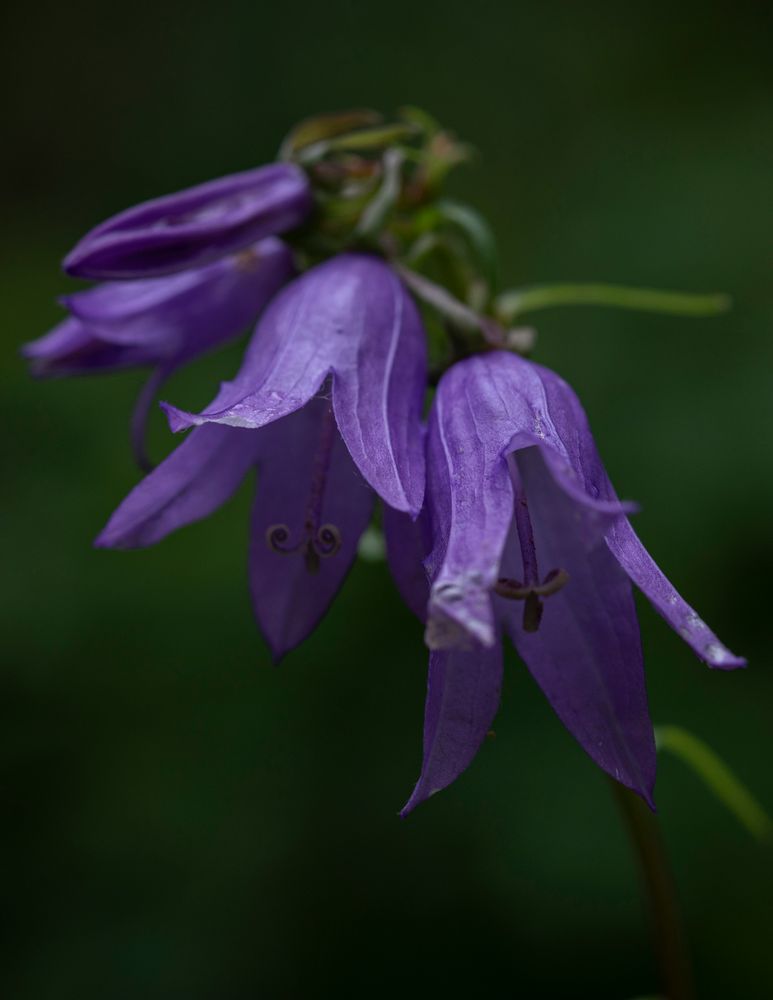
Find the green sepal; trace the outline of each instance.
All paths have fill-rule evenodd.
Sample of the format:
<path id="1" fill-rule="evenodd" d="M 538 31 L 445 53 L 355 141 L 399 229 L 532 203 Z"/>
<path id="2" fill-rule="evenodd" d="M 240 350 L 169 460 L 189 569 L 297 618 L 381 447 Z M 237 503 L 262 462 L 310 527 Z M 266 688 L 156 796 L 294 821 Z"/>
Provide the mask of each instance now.
<path id="1" fill-rule="evenodd" d="M 353 131 L 314 143 L 299 151 L 297 158 L 303 165 L 309 165 L 333 152 L 367 152 L 383 150 L 395 145 L 415 139 L 419 132 L 417 126 L 406 123 L 396 123 Z"/>
<path id="2" fill-rule="evenodd" d="M 381 231 L 396 205 L 401 193 L 401 172 L 404 158 L 400 150 L 396 148 L 389 148 L 383 156 L 383 179 L 381 185 L 362 212 L 355 230 L 356 235 L 363 238 L 374 238 Z"/>
<path id="3" fill-rule="evenodd" d="M 352 131 L 379 124 L 383 121 L 383 116 L 377 111 L 370 109 L 353 109 L 343 112 L 318 115 L 302 121 L 291 130 L 282 142 L 278 157 L 283 160 L 291 159 L 298 151 L 314 144 Z"/>
<path id="4" fill-rule="evenodd" d="M 496 291 L 498 283 L 499 264 L 496 243 L 492 230 L 482 215 L 470 206 L 460 202 L 443 199 L 437 203 L 435 207 L 441 220 L 450 224 L 462 233 L 483 273 L 492 294 Z"/>

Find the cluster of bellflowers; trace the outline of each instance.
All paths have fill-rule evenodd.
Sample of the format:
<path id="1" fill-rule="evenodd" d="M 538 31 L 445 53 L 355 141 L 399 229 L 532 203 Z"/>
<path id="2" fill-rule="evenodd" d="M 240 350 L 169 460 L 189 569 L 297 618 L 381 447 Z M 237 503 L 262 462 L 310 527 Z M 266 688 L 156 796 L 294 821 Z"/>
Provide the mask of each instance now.
<path id="1" fill-rule="evenodd" d="M 249 580 L 256 618 L 276 661 L 302 642 L 323 618 L 357 556 L 359 541 L 375 520 L 385 539 L 388 564 L 400 595 L 425 625 L 429 672 L 422 771 L 403 816 L 466 770 L 491 727 L 500 702 L 504 639 L 509 639 L 564 725 L 598 766 L 652 804 L 656 761 L 633 590 L 636 586 L 704 663 L 723 670 L 742 666 L 663 575 L 636 535 L 600 460 L 583 407 L 563 378 L 529 359 L 535 338 L 519 317 L 544 305 L 587 301 L 691 313 L 711 312 L 716 300 L 603 286 L 544 286 L 500 292 L 494 247 L 488 225 L 471 207 L 443 198 L 443 181 L 469 150 L 422 112 L 409 108 L 387 123 L 370 110 L 320 116 L 299 124 L 284 141 L 276 162 L 142 203 L 91 229 L 63 261 L 67 274 L 97 283 L 62 300 L 69 314 L 52 332 L 23 348 L 35 374 L 49 376 L 151 369 L 131 421 L 134 452 L 147 474 L 119 506 L 96 541 L 98 547 L 124 549 L 148 546 L 219 508 L 254 470 L 258 470 L 249 546 Z M 144 454 L 145 420 L 162 384 L 175 369 L 253 327 L 239 371 L 198 414 L 162 402 L 172 430 L 190 432 L 155 469 Z"/>

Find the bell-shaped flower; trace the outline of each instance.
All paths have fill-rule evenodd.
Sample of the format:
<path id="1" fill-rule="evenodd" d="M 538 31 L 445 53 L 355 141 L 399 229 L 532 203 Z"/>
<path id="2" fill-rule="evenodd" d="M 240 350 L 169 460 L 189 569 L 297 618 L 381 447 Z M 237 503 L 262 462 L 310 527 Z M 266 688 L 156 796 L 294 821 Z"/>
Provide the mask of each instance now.
<path id="1" fill-rule="evenodd" d="M 71 295 L 62 300 L 71 315 L 45 336 L 21 348 L 36 376 L 57 376 L 107 372 L 134 366 L 151 367 L 155 370 L 139 397 L 132 422 L 135 451 L 141 454 L 147 412 L 161 383 L 177 368 L 210 349 L 239 334 L 251 326 L 280 287 L 295 273 L 291 251 L 278 239 L 271 237 L 215 262 L 172 275 L 129 281 L 110 281 Z"/>
<path id="2" fill-rule="evenodd" d="M 259 479 L 251 526 L 250 575 L 255 614 L 277 660 L 311 631 L 335 595 L 355 557 L 359 538 L 369 522 L 376 493 L 395 509 L 415 516 L 423 505 L 424 457 L 421 417 L 426 378 L 426 341 L 416 306 L 393 270 L 378 257 L 346 253 L 315 267 L 286 287 L 273 301 L 259 323 L 236 380 L 224 384 L 214 403 L 203 414 L 193 415 L 168 407 L 174 430 L 198 424 L 187 440 L 125 498 L 96 542 L 100 547 L 129 548 L 153 544 L 178 527 L 207 516 L 230 496 L 251 468 L 257 466 Z"/>
<path id="3" fill-rule="evenodd" d="M 506 632 L 562 722 L 599 767 L 651 803 L 655 776 L 655 748 L 647 701 L 640 639 L 631 583 L 635 585 L 708 666 L 727 670 L 744 665 L 718 639 L 666 579 L 636 536 L 602 465 L 580 403 L 568 385 L 551 371 L 511 354 L 494 352 L 459 362 L 442 377 L 435 397 L 428 428 L 427 507 L 420 520 L 412 523 L 390 511 L 386 529 L 392 570 L 409 605 L 425 612 L 427 643 L 431 649 L 422 774 L 404 813 L 450 783 L 469 765 L 491 726 L 499 705 L 502 668 L 501 635 Z M 424 553 L 427 573 L 423 579 L 416 566 Z"/>
<path id="4" fill-rule="evenodd" d="M 64 271 L 74 276 L 99 280 L 145 278 L 199 266 L 246 247 L 267 236 L 280 234 L 301 224 L 311 212 L 313 199 L 307 178 L 301 169 L 291 163 L 277 163 L 210 181 L 182 191 L 145 202 L 115 215 L 93 229 L 81 239 L 64 260 Z"/>

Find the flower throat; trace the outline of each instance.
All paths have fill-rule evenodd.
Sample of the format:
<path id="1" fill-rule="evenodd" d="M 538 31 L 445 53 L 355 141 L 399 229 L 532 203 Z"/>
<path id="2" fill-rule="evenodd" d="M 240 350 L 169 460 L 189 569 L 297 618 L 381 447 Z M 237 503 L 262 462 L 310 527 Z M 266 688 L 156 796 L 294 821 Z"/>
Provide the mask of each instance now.
<path id="1" fill-rule="evenodd" d="M 501 577 L 493 587 L 496 594 L 508 600 L 524 600 L 523 621 L 524 632 L 538 632 L 544 609 L 542 599 L 557 593 L 569 581 L 569 576 L 565 569 L 552 569 L 540 584 L 534 533 L 525 492 L 514 458 L 510 456 L 509 462 L 514 491 L 514 520 L 521 553 L 524 581 Z"/>
<path id="2" fill-rule="evenodd" d="M 322 504 L 336 435 L 336 427 L 331 405 L 328 403 L 322 416 L 319 440 L 313 463 L 311 481 L 301 538 L 295 543 L 291 542 L 291 529 L 286 523 L 280 523 L 269 526 L 265 537 L 268 548 L 275 553 L 289 556 L 302 553 L 307 572 L 313 575 L 319 571 L 321 559 L 331 557 L 339 551 L 342 541 L 340 530 L 333 523 L 320 524 Z"/>

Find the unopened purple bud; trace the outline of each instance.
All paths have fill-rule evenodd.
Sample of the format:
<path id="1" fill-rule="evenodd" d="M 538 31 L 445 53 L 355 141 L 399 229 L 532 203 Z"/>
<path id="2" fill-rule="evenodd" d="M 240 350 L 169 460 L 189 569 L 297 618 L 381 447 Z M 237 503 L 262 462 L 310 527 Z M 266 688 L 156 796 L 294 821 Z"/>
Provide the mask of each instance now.
<path id="1" fill-rule="evenodd" d="M 306 176 L 300 168 L 290 163 L 271 165 L 225 177 L 143 203 L 110 218 L 89 232 L 64 259 L 64 270 L 71 275 L 94 279 L 134 279 L 166 274 L 201 265 L 238 250 L 264 237 L 281 233 L 300 225 L 310 212 L 313 200 Z"/>

